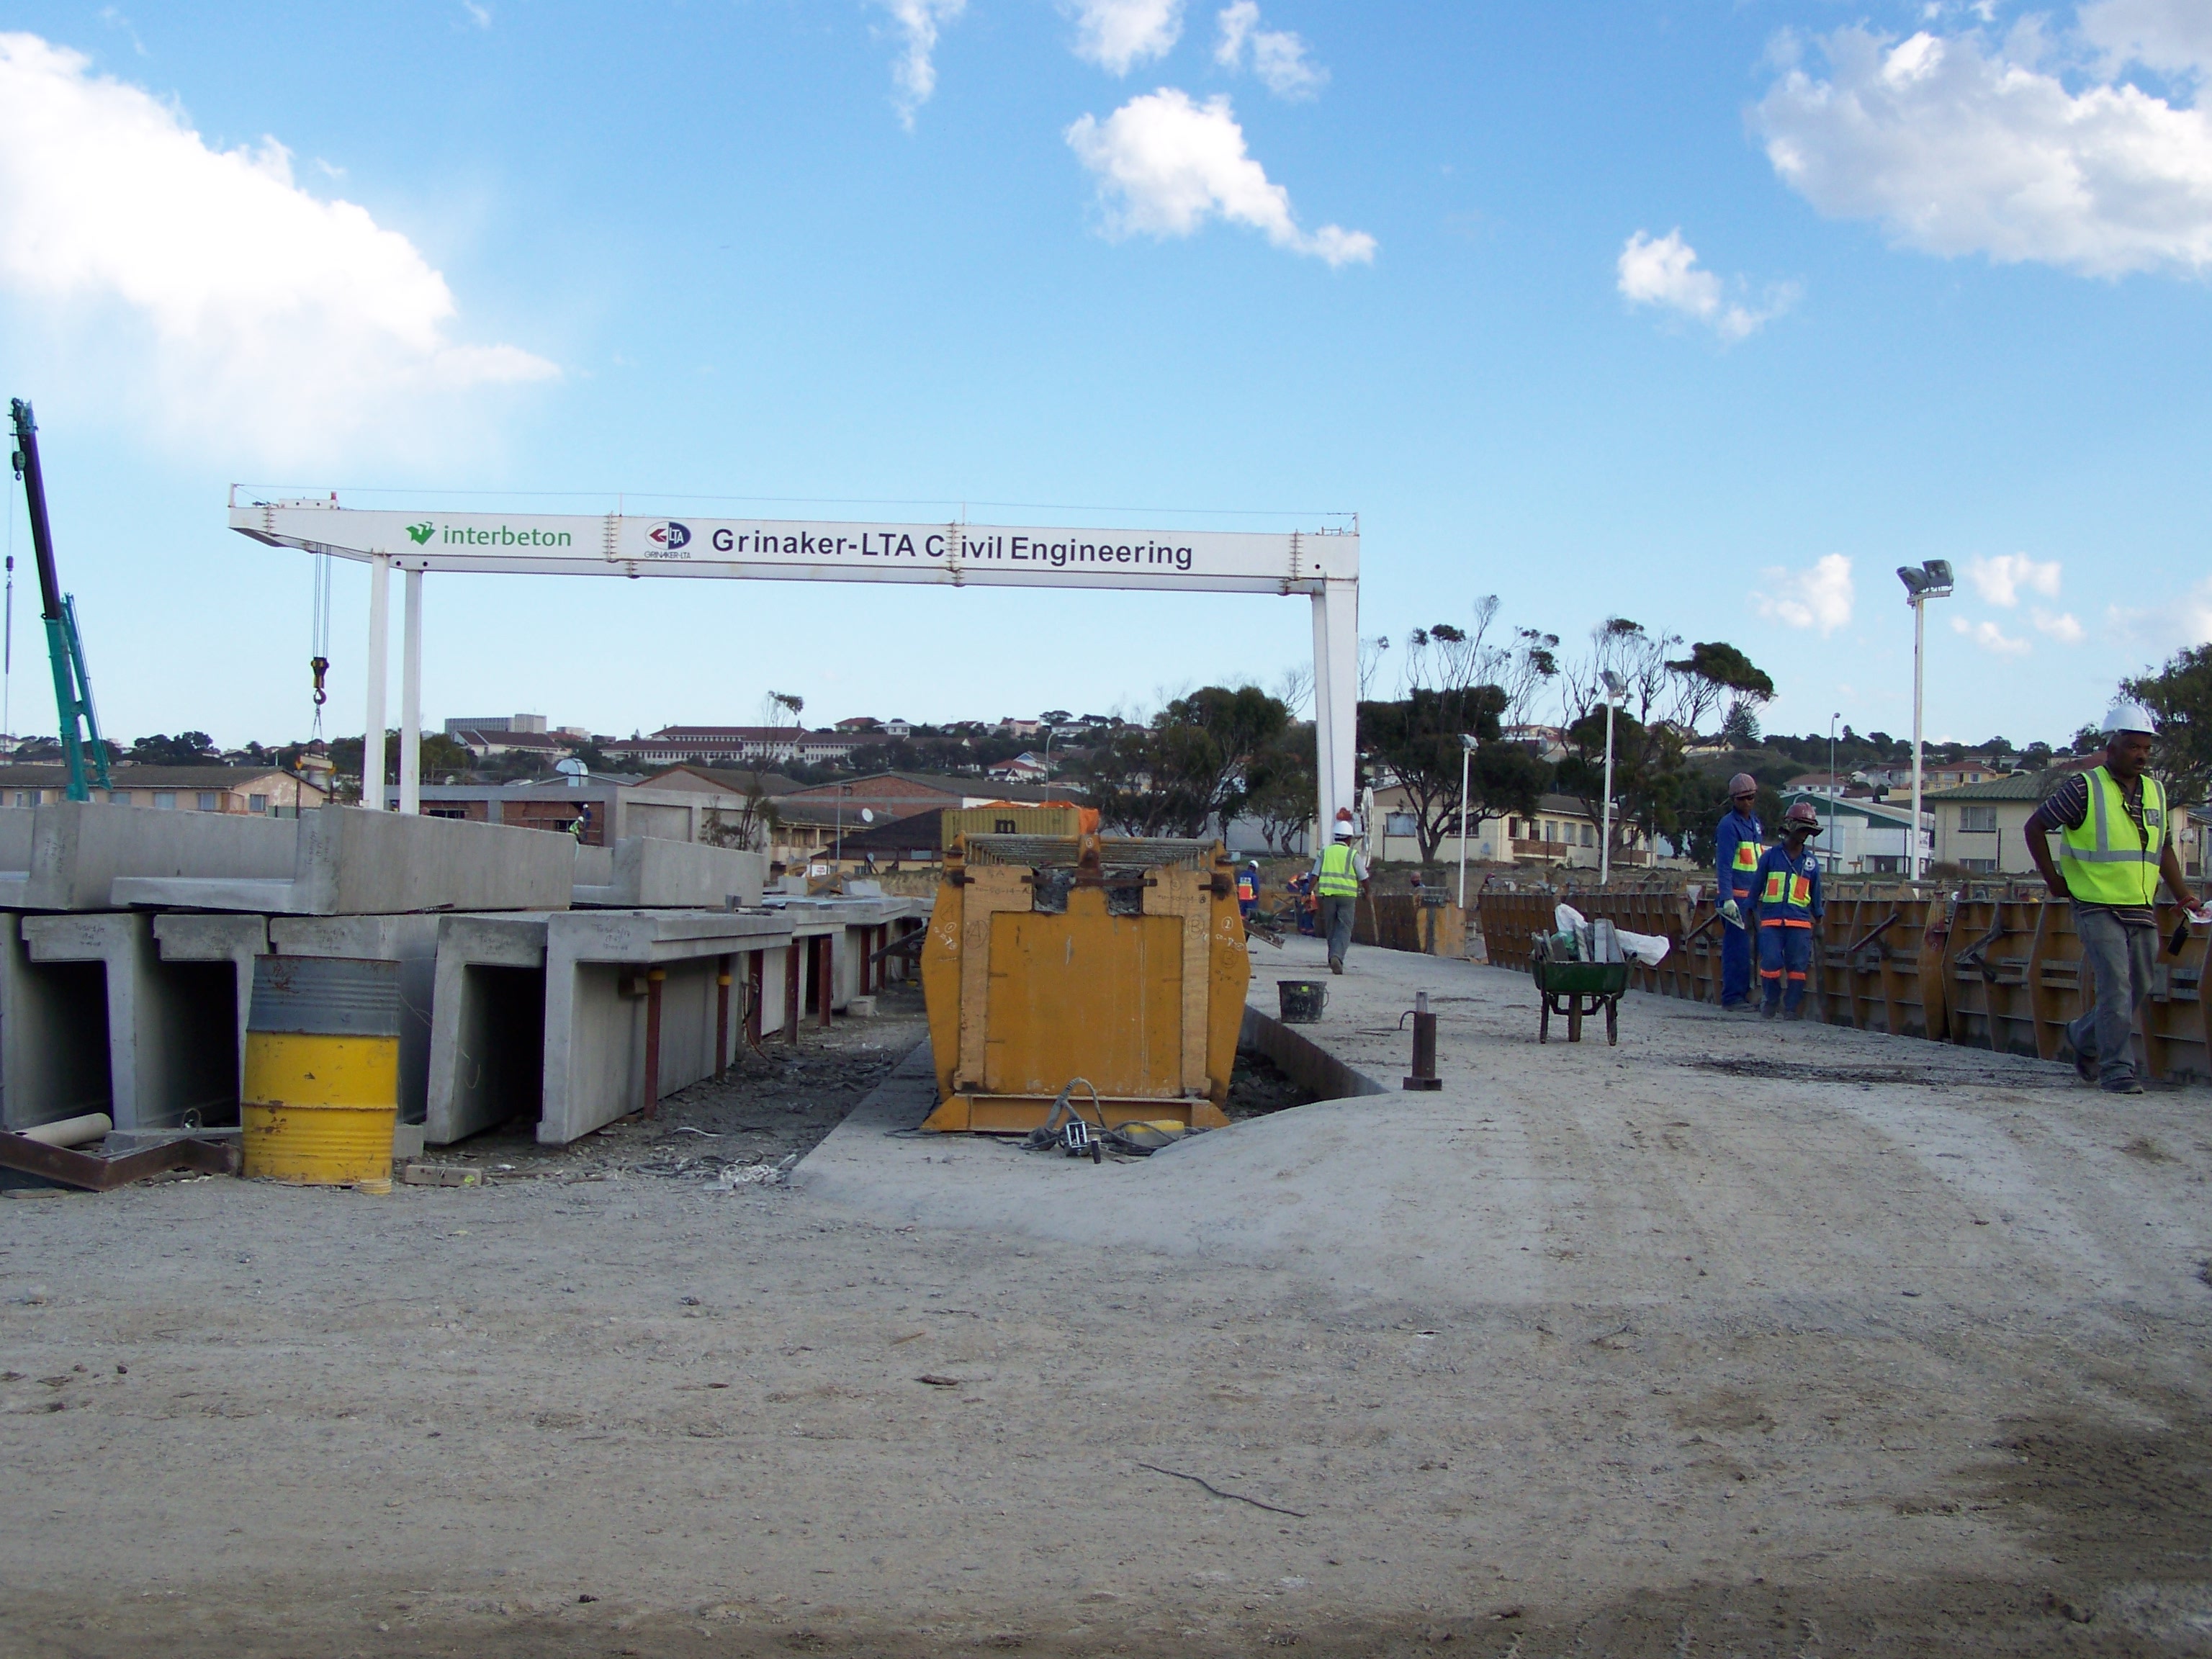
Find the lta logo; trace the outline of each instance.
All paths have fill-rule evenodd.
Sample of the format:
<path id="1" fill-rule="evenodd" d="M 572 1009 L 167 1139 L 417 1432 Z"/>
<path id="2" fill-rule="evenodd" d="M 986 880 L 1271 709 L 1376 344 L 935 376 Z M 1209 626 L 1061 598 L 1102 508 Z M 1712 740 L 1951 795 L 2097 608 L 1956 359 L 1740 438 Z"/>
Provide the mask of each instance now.
<path id="1" fill-rule="evenodd" d="M 683 523 L 671 521 L 653 526 L 647 532 L 647 538 L 657 551 L 673 552 L 686 547 L 691 538 L 691 531 Z"/>

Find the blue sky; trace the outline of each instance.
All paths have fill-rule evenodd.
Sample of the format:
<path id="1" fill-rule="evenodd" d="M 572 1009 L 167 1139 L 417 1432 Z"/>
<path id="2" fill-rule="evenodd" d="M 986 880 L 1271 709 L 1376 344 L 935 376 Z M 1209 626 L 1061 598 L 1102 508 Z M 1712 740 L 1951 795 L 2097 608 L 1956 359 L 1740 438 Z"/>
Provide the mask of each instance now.
<path id="1" fill-rule="evenodd" d="M 1911 621 L 1892 567 L 1942 556 L 1960 568 L 1960 593 L 1930 611 L 1930 734 L 2059 738 L 2102 708 L 2118 678 L 2212 635 L 2203 469 L 2212 235 L 2212 16 L 2199 0 L 2103 0 L 2069 6 L 1788 3 L 1323 6 L 1286 0 L 701 0 L 617 8 L 434 0 L 361 8 L 14 5 L 0 27 L 0 390 L 38 404 L 65 583 L 77 593 L 110 734 L 203 726 L 227 743 L 306 733 L 310 571 L 223 528 L 229 484 L 338 490 L 360 504 L 757 502 L 728 510 L 896 517 L 1006 501 L 1085 508 L 1075 520 L 1268 527 L 1357 510 L 1364 530 L 1363 634 L 1464 620 L 1479 595 L 1577 645 L 1604 616 L 1741 646 L 1778 680 L 1772 729 L 1910 729 Z M 769 688 L 805 695 L 809 720 L 1149 708 L 1164 692 L 1247 676 L 1272 684 L 1310 647 L 1299 600 L 441 576 L 428 584 L 426 717 L 531 711 L 605 732 L 756 718 Z M 331 730 L 359 729 L 365 576 L 339 570 Z M 29 580 L 18 596 L 15 727 L 51 723 Z"/>

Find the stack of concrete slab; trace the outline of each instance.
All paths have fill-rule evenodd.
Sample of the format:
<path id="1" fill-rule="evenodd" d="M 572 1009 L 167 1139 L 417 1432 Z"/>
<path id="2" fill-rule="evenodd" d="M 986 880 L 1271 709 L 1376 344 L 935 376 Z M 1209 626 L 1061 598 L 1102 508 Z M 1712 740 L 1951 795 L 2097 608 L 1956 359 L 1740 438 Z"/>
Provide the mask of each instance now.
<path id="1" fill-rule="evenodd" d="M 567 836 L 520 828 L 328 806 L 300 817 L 293 865 L 280 875 L 241 877 L 225 872 L 148 875 L 118 872 L 109 889 L 114 905 L 313 915 L 368 915 L 444 910 L 565 909 L 574 886 L 575 843 Z"/>
<path id="2" fill-rule="evenodd" d="M 767 861 L 763 853 L 635 836 L 623 838 L 609 848 L 580 848 L 572 903 L 577 907 L 628 908 L 756 908 L 762 902 Z"/>
<path id="3" fill-rule="evenodd" d="M 64 803 L 0 811 L 0 1122 L 16 1129 L 93 1109 L 106 1110 L 126 1137 L 235 1120 L 254 961 L 260 954 L 390 960 L 401 966 L 400 1151 L 457 1139 L 522 1115 L 534 1119 L 540 1140 L 565 1142 L 727 1066 L 741 1042 L 796 1037 L 808 1013 L 821 1024 L 881 981 L 872 957 L 925 903 L 879 897 L 761 899 L 764 860 L 756 853 L 635 837 L 603 850 L 531 829 L 326 808 L 289 820 Z"/>

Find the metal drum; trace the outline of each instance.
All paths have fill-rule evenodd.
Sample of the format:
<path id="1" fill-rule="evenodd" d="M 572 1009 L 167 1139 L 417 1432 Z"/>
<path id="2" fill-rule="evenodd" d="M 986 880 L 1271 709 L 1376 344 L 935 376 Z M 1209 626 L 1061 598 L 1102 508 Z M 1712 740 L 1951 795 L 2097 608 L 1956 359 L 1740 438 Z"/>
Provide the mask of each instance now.
<path id="1" fill-rule="evenodd" d="M 304 1184 L 350 1185 L 364 1190 L 389 1191 L 398 1102 L 400 1002 L 397 962 L 264 956 L 257 959 L 246 1045 L 242 1103 L 243 1175 Z"/>

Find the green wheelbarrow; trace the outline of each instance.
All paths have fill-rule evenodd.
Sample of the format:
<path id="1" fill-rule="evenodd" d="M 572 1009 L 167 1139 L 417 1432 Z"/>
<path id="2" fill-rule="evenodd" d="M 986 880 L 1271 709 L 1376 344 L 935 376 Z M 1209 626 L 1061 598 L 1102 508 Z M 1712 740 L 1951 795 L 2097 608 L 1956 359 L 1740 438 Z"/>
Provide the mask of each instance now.
<path id="1" fill-rule="evenodd" d="M 1541 999 L 1539 1042 L 1547 1042 L 1551 1018 L 1556 1013 L 1566 1018 L 1569 1042 L 1581 1041 L 1583 1018 L 1603 1011 L 1608 1044 L 1618 1045 L 1618 1006 L 1627 988 L 1631 963 L 1592 962 L 1553 953 L 1555 947 L 1564 953 L 1567 945 L 1566 935 L 1539 935 L 1531 942 L 1531 970 Z"/>

